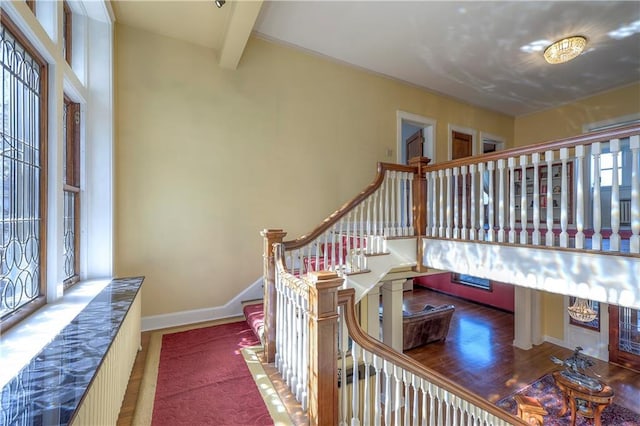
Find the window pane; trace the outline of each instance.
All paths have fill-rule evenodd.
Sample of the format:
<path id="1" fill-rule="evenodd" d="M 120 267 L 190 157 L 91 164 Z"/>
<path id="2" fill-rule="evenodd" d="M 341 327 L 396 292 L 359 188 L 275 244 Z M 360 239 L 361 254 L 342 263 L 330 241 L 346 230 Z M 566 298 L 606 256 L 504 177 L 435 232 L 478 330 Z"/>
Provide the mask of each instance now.
<path id="1" fill-rule="evenodd" d="M 74 277 L 76 274 L 76 270 L 75 266 L 76 262 L 75 244 L 76 240 L 76 231 L 75 227 L 76 217 L 75 213 L 76 193 L 67 191 L 64 191 L 64 211 L 63 228 L 64 242 L 63 247 L 64 253 L 64 280 Z"/>
<path id="2" fill-rule="evenodd" d="M 603 155 L 602 153 L 600 157 L 601 161 L 601 169 L 611 169 L 613 164 L 612 154 L 610 153 L 604 153 Z"/>
<path id="3" fill-rule="evenodd" d="M 41 220 L 39 199 L 41 174 L 40 165 L 40 66 L 3 25 L 0 29 L 0 37 L 2 76 L 1 156 L 2 160 L 2 233 L 0 243 L 0 317 L 6 316 L 40 295 L 40 226 Z"/>

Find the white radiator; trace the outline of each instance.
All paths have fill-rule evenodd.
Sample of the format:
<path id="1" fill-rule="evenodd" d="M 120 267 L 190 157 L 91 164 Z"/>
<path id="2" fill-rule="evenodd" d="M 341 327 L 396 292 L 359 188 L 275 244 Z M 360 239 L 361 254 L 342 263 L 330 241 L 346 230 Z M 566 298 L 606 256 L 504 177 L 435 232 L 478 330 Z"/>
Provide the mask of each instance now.
<path id="1" fill-rule="evenodd" d="M 620 224 L 627 225 L 631 223 L 631 200 L 627 199 L 623 200 L 620 200 Z"/>
<path id="2" fill-rule="evenodd" d="M 139 292 L 131 306 L 109 350 L 76 414 L 73 424 L 77 426 L 94 425 L 116 425 L 132 369 L 141 341 L 141 292 Z"/>

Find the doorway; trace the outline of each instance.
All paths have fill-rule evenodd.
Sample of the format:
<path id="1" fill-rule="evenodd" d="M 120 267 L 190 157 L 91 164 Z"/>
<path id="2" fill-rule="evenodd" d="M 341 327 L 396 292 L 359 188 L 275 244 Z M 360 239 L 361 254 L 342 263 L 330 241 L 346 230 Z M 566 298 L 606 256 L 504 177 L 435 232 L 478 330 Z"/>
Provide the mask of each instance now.
<path id="1" fill-rule="evenodd" d="M 436 150 L 435 147 L 435 142 L 436 120 L 411 113 L 397 110 L 397 163 L 402 164 L 408 164 L 408 159 L 417 156 L 422 156 L 430 158 L 432 165 L 435 161 Z"/>
<path id="2" fill-rule="evenodd" d="M 613 305 L 609 305 L 609 361 L 640 372 L 640 312 L 635 309 Z"/>

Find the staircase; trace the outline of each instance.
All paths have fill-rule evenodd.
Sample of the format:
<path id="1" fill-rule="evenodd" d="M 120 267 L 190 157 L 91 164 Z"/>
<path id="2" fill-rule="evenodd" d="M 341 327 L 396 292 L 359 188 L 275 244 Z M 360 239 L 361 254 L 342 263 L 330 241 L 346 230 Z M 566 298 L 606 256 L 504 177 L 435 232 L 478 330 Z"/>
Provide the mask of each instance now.
<path id="1" fill-rule="evenodd" d="M 536 289 L 640 309 L 640 290 L 637 285 L 640 268 L 640 125 L 433 165 L 425 158 L 412 159 L 409 166 L 381 163 L 374 182 L 307 235 L 286 242 L 283 230 L 264 230 L 265 334 L 265 354 L 268 362 L 274 362 L 294 395 L 308 411 L 312 424 L 367 423 L 372 419 L 383 420 L 385 424 L 415 424 L 426 421 L 436 424 L 470 421 L 481 424 L 521 424 L 520 420 L 510 416 L 434 372 L 424 368 L 368 335 L 361 324 L 368 318 L 377 318 L 377 305 L 356 314 L 356 306 L 382 282 L 391 282 L 427 273 L 433 268 L 477 276 L 515 285 L 517 289 Z M 619 152 L 623 159 L 622 180 L 615 173 L 610 187 L 601 187 L 601 156 L 611 153 L 615 171 Z M 337 375 L 350 370 L 349 381 L 363 385 L 337 389 Z M 529 303 L 525 296 L 517 303 Z"/>

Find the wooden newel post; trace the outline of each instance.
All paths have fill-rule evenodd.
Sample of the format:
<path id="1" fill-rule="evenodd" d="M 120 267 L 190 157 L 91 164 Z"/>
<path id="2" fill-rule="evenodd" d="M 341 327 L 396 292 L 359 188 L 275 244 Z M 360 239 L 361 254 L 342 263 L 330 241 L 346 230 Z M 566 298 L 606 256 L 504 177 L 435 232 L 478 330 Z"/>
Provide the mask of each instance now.
<path id="1" fill-rule="evenodd" d="M 310 311 L 309 322 L 309 404 L 308 415 L 311 426 L 320 425 L 334 426 L 338 424 L 338 368 L 337 364 L 338 342 L 338 291 L 344 281 L 336 273 L 324 271 L 310 273 L 309 304 Z"/>
<path id="2" fill-rule="evenodd" d="M 427 217 L 427 193 L 426 166 L 430 163 L 430 159 L 426 157 L 414 157 L 409 160 L 409 165 L 417 169 L 414 175 L 413 188 L 413 219 L 415 234 L 417 237 L 426 235 Z M 418 263 L 414 270 L 421 272 L 427 269 L 422 265 L 423 253 L 422 241 L 418 237 L 417 247 L 417 255 Z"/>
<path id="3" fill-rule="evenodd" d="M 287 233 L 279 229 L 266 229 L 261 232 L 264 241 L 263 252 L 263 274 L 264 308 L 265 346 L 264 351 L 267 363 L 271 363 L 275 361 L 276 316 L 276 299 L 275 274 L 275 260 L 274 243 L 282 243 L 284 237 Z"/>

